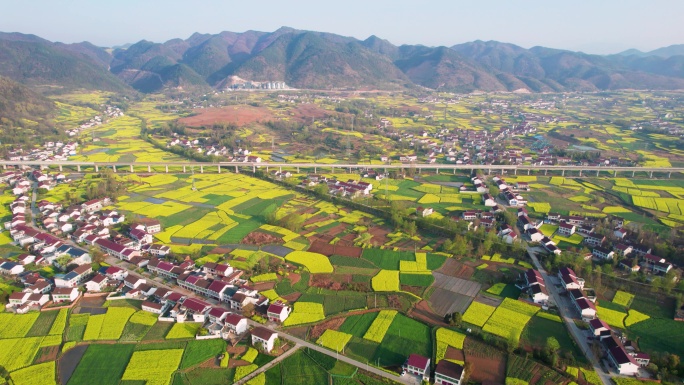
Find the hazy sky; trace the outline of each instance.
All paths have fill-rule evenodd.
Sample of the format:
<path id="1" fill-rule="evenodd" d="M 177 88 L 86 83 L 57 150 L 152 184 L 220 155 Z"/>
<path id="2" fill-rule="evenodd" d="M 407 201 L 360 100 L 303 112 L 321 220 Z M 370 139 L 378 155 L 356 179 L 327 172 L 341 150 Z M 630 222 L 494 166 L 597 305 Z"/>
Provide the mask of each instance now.
<path id="1" fill-rule="evenodd" d="M 506 0 L 433 1 L 427 0 L 344 0 L 340 1 L 320 0 L 198 0 L 194 1 L 158 0 L 34 0 L 22 1 L 0 0 L 0 31 L 31 33 L 53 41 L 70 42 L 88 41 L 101 46 L 121 45 L 145 39 L 160 42 L 173 38 L 186 38 L 195 32 L 212 33 L 227 31 L 241 32 L 247 30 L 272 31 L 282 26 L 328 32 L 364 39 L 373 34 L 397 44 L 452 45 L 479 39 L 509 42 L 528 48 L 537 45 L 595 53 L 614 53 L 630 48 L 649 50 L 665 46 L 684 43 L 684 28 L 681 21 L 684 14 L 684 0 L 578 0 L 574 1 Z"/>

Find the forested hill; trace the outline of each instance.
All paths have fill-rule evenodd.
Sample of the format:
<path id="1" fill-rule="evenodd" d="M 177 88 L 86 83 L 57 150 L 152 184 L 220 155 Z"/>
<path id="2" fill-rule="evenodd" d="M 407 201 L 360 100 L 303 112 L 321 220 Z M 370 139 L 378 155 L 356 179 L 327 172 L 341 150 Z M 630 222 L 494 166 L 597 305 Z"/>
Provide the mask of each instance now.
<path id="1" fill-rule="evenodd" d="M 627 89 L 684 89 L 684 56 L 678 46 L 646 53 L 634 51 L 605 56 L 541 47 L 526 49 L 515 45 L 493 41 L 476 41 L 448 47 L 430 47 L 419 45 L 396 46 L 376 36 L 363 40 L 328 33 L 298 30 L 284 27 L 272 32 L 247 31 L 242 33 L 194 34 L 186 39 L 173 39 L 163 43 L 156 43 L 145 40 L 110 51 L 87 43 L 70 44 L 54 43 L 35 36 L 15 33 L 0 33 L 0 74 L 25 84 L 120 91 L 135 89 L 142 92 L 159 92 L 167 89 L 208 91 L 212 88 L 222 89 L 238 78 L 254 81 L 283 81 L 295 88 L 329 89 L 334 88 L 392 90 L 418 86 L 455 92 L 486 91 L 514 91 L 525 90 L 534 92 L 589 91 Z"/>

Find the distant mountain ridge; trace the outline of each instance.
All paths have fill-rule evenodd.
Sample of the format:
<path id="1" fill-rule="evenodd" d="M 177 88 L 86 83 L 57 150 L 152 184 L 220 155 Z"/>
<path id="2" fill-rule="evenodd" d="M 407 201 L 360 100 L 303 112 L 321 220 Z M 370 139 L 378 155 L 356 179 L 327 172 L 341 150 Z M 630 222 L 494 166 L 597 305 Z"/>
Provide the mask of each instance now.
<path id="1" fill-rule="evenodd" d="M 85 42 L 74 44 L 53 43 L 33 35 L 0 32 L 0 74 L 26 84 L 52 84 L 68 87 L 114 90 L 134 89 L 143 92 L 158 92 L 167 89 L 197 90 L 202 91 L 225 87 L 233 76 L 255 81 L 283 81 L 296 88 L 323 89 L 337 88 L 398 90 L 418 86 L 455 92 L 528 90 L 535 92 L 584 91 L 626 89 L 684 89 L 684 45 L 668 47 L 646 53 L 633 50 L 614 55 L 603 56 L 541 47 L 527 49 L 511 44 L 492 41 L 475 41 L 448 47 L 430 47 L 419 45 L 395 45 L 376 36 L 361 40 L 329 33 L 299 30 L 284 27 L 272 32 L 247 31 L 242 33 L 194 34 L 186 39 L 173 39 L 163 43 L 156 43 L 145 40 L 109 50 Z"/>

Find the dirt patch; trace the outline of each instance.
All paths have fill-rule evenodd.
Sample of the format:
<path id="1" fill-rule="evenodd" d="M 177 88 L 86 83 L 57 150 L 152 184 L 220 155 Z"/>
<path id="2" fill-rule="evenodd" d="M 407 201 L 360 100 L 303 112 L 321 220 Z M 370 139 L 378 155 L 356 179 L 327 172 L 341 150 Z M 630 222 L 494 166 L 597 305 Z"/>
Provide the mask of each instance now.
<path id="1" fill-rule="evenodd" d="M 81 307 L 101 307 L 104 303 L 106 300 L 105 296 L 96 296 L 94 297 L 83 297 L 80 302 L 79 305 Z"/>
<path id="2" fill-rule="evenodd" d="M 297 301 L 298 299 L 301 295 L 301 293 L 295 292 L 296 293 L 289 294 L 285 296 L 282 296 L 283 299 L 291 303 Z"/>
<path id="3" fill-rule="evenodd" d="M 311 329 L 310 335 L 310 339 L 317 340 L 324 332 L 324 331 L 329 329 L 336 330 L 341 326 L 344 322 L 346 318 L 344 317 L 338 317 L 316 325 Z"/>
<path id="4" fill-rule="evenodd" d="M 226 350 L 226 352 L 230 354 L 232 356 L 239 356 L 245 353 L 248 347 L 244 346 L 228 346 Z"/>
<path id="5" fill-rule="evenodd" d="M 363 249 L 355 246 L 333 245 L 320 240 L 314 241 L 308 251 L 319 253 L 328 256 L 335 255 L 339 255 L 358 258 L 362 255 Z"/>
<path id="6" fill-rule="evenodd" d="M 69 380 L 73 374 L 81 359 L 85 353 L 89 345 L 78 345 L 67 351 L 57 362 L 58 367 L 59 381 L 62 384 L 66 384 Z"/>
<path id="7" fill-rule="evenodd" d="M 210 126 L 216 123 L 221 123 L 232 124 L 241 127 L 252 123 L 261 122 L 265 122 L 273 119 L 273 115 L 266 107 L 257 107 L 243 105 L 239 106 L 229 106 L 221 108 L 217 108 L 195 109 L 194 111 L 197 115 L 179 119 L 180 122 L 190 127 Z"/>
<path id="8" fill-rule="evenodd" d="M 371 240 L 372 243 L 380 245 L 387 243 L 390 239 L 386 236 L 391 232 L 389 230 L 379 227 L 373 227 L 368 230 L 368 231 L 373 237 Z"/>
<path id="9" fill-rule="evenodd" d="M 443 318 L 438 315 L 434 313 L 425 300 L 422 300 L 415 305 L 415 306 L 409 313 L 410 316 L 432 325 L 447 326 L 447 324 L 443 322 Z"/>
<path id="10" fill-rule="evenodd" d="M 298 283 L 301 279 L 301 275 L 297 273 L 291 272 L 289 273 L 288 274 L 288 278 L 290 281 L 292 286 Z"/>
<path id="11" fill-rule="evenodd" d="M 473 267 L 462 263 L 455 259 L 449 257 L 445 262 L 441 268 L 437 271 L 443 274 L 451 276 L 460 278 L 467 279 L 471 278 L 475 271 Z"/>
<path id="12" fill-rule="evenodd" d="M 471 374 L 471 379 L 475 382 L 479 382 L 484 385 L 505 384 L 506 357 L 503 352 L 472 338 L 467 338 L 464 345 L 465 361 L 470 362 L 476 370 Z"/>
<path id="13" fill-rule="evenodd" d="M 49 347 L 44 347 L 39 350 L 36 356 L 34 363 L 35 364 L 56 360 L 60 350 L 60 346 L 51 346 Z"/>
<path id="14" fill-rule="evenodd" d="M 234 250 L 230 248 L 216 247 L 209 252 L 209 254 L 227 254 Z"/>
<path id="15" fill-rule="evenodd" d="M 284 241 L 280 238 L 276 237 L 273 235 L 261 232 L 255 232 L 257 231 L 249 233 L 246 237 L 244 237 L 241 242 L 243 244 L 256 245 L 275 244 L 277 243 L 282 244 Z"/>
<path id="16" fill-rule="evenodd" d="M 237 359 L 230 359 L 228 366 L 228 368 L 234 368 L 240 366 L 246 366 L 251 365 L 251 363 L 243 360 Z"/>
<path id="17" fill-rule="evenodd" d="M 303 122 L 310 122 L 311 118 L 318 119 L 322 119 L 326 117 L 331 115 L 329 111 L 321 108 L 314 104 L 299 104 L 296 108 L 292 110 L 295 118 Z"/>
<path id="18" fill-rule="evenodd" d="M 445 354 L 444 358 L 447 359 L 451 359 L 460 361 L 465 362 L 465 355 L 463 351 L 459 349 L 449 346 Z"/>
<path id="19" fill-rule="evenodd" d="M 259 291 L 269 290 L 274 288 L 276 283 L 274 282 L 259 282 L 261 283 L 256 283 L 251 285 L 252 288 Z"/>

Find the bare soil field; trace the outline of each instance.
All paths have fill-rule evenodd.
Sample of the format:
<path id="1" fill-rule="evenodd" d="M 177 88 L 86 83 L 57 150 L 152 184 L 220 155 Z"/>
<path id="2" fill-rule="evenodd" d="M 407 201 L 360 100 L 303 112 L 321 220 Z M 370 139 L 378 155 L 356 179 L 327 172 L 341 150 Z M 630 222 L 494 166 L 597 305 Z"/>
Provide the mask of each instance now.
<path id="1" fill-rule="evenodd" d="M 425 300 L 420 300 L 409 313 L 410 316 L 417 319 L 427 323 L 431 325 L 448 326 L 443 320 L 443 318 L 438 315 L 434 313 Z"/>
<path id="2" fill-rule="evenodd" d="M 67 351 L 58 361 L 58 366 L 59 382 L 62 384 L 66 384 L 69 380 L 73 374 L 81 359 L 85 353 L 89 345 L 78 345 Z"/>
<path id="3" fill-rule="evenodd" d="M 505 383 L 506 361 L 506 357 L 503 352 L 476 340 L 472 338 L 466 338 L 464 346 L 465 360 L 472 363 L 473 367 L 478 369 L 471 374 L 471 380 L 487 385 L 499 385 Z"/>
<path id="4" fill-rule="evenodd" d="M 190 127 L 210 126 L 216 123 L 222 123 L 233 124 L 240 127 L 253 123 L 266 122 L 274 118 L 273 114 L 266 108 L 262 107 L 243 106 L 230 106 L 219 108 L 196 109 L 197 115 L 179 119 L 180 122 Z"/>

